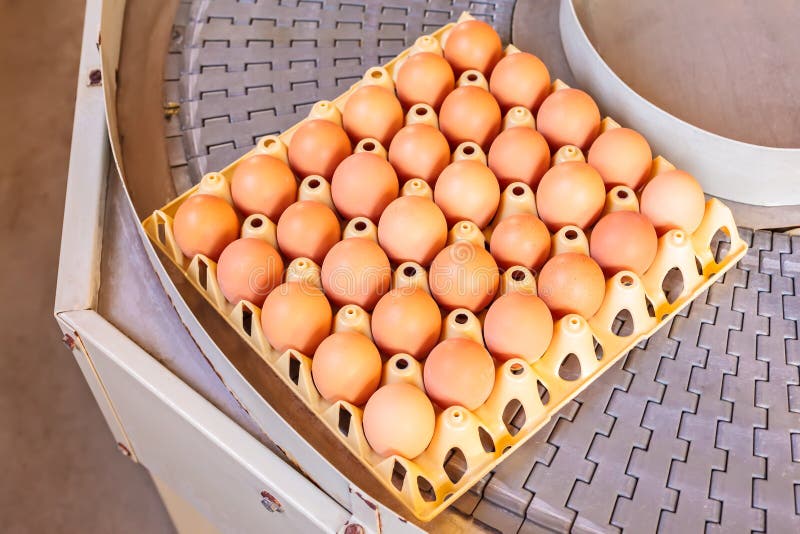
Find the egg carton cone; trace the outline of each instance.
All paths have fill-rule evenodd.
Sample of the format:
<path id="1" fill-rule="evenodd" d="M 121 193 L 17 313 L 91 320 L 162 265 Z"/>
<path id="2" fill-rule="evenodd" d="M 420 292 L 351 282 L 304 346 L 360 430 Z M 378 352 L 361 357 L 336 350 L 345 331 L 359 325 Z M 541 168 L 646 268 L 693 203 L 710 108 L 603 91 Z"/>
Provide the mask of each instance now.
<path id="1" fill-rule="evenodd" d="M 421 521 L 430 521 L 543 427 L 555 413 L 642 340 L 648 338 L 742 258 L 748 247 L 739 236 L 731 211 L 715 197 L 707 201 L 701 224 L 692 234 L 674 229 L 660 236 L 654 263 L 642 276 L 625 270 L 607 279 L 603 304 L 591 318 L 570 314 L 555 321 L 551 343 L 541 357 L 531 361 L 521 358 L 495 362 L 494 386 L 488 399 L 474 411 L 455 405 L 443 410 L 437 408 L 434 436 L 426 450 L 414 459 L 398 456 L 382 457 L 371 449 L 363 431 L 363 408 L 344 401 L 328 402 L 317 391 L 311 373 L 312 356 L 291 349 L 279 354 L 269 343 L 261 327 L 261 308 L 244 300 L 233 306 L 224 297 L 216 277 L 216 263 L 206 256 L 184 257 L 175 240 L 172 224 L 178 207 L 194 194 L 210 194 L 231 202 L 230 182 L 234 169 L 243 159 L 256 154 L 270 155 L 288 163 L 287 150 L 300 123 L 319 118 L 341 125 L 344 106 L 355 90 L 365 85 L 379 85 L 393 90 L 398 69 L 411 54 L 425 51 L 440 55 L 452 23 L 416 40 L 415 44 L 385 65 L 368 69 L 361 80 L 333 101 L 317 101 L 307 118 L 280 135 L 263 137 L 251 151 L 219 172 L 206 174 L 200 183 L 142 221 L 151 241 L 177 266 L 192 285 L 317 417 L 408 510 Z M 521 212 L 537 215 L 534 190 L 522 182 L 509 184 L 502 192 L 499 207 L 492 222 L 483 230 L 470 221 L 459 221 L 450 228 L 446 242 L 469 241 L 483 249 L 499 220 Z M 459 308 L 443 314 L 442 339 L 467 338 L 484 346 L 482 314 Z M 423 362 L 403 353 L 386 356 L 381 375 L 381 385 L 405 382 L 424 390 Z M 352 303 L 336 310 L 332 330 L 358 332 L 371 339 L 370 313 Z M 567 252 L 590 254 L 586 232 L 576 226 L 564 226 L 552 235 L 550 256 Z M 513 292 L 536 295 L 536 273 L 521 265 L 504 271 L 497 296 Z M 426 269 L 419 263 L 405 262 L 393 267 L 392 288 L 415 287 L 430 293 Z M 328 180 L 319 175 L 301 177 L 297 200 L 315 200 L 335 209 Z M 308 258 L 296 258 L 285 268 L 284 281 L 300 281 L 320 287 L 320 267 Z M 277 246 L 275 222 L 260 214 L 243 219 L 241 236 L 259 238 Z M 622 210 L 639 211 L 639 198 L 634 190 L 620 185 L 608 191 L 603 214 Z M 342 237 L 377 240 L 376 225 L 366 217 L 342 221 Z M 439 127 L 435 109 L 421 103 L 406 111 L 405 125 L 421 123 Z M 535 127 L 535 119 L 528 109 L 512 108 L 503 119 L 503 127 Z M 453 150 L 452 161 L 468 159 L 486 163 L 486 155 L 478 144 L 466 141 Z M 399 194 L 433 199 L 431 187 L 421 178 L 403 183 Z M 552 154 L 552 164 L 586 160 L 581 149 L 567 144 Z M 371 152 L 386 158 L 386 148 L 375 139 L 363 139 L 354 152 Z M 486 78 L 478 71 L 465 71 L 457 84 L 487 87 Z M 730 244 L 724 257 L 715 256 L 711 244 L 723 232 Z M 650 178 L 675 167 L 659 155 L 654 159 Z M 678 272 L 684 283 L 678 292 L 665 290 L 665 279 Z M 601 122 L 601 132 L 621 126 L 609 117 Z M 568 87 L 558 79 L 552 83 L 551 92 Z M 520 52 L 512 45 L 507 46 L 505 54 Z M 465 12 L 458 22 L 472 18 Z M 624 331 L 617 328 L 624 317 Z"/>

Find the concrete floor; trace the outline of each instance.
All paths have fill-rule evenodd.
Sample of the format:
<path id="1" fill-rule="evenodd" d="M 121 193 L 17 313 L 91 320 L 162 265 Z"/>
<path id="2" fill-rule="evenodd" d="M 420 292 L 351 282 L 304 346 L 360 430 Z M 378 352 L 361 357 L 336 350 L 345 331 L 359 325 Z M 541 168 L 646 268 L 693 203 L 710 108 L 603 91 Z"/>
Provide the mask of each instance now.
<path id="1" fill-rule="evenodd" d="M 83 0 L 16 1 L 0 0 L 0 116 L 3 120 L 0 136 L 0 252 L 5 271 L 0 281 L 0 451 L 0 529 L 4 532 L 173 532 L 172 524 L 146 471 L 117 452 L 112 437 L 72 357 L 60 342 L 60 334 L 52 315 L 83 14 Z"/>

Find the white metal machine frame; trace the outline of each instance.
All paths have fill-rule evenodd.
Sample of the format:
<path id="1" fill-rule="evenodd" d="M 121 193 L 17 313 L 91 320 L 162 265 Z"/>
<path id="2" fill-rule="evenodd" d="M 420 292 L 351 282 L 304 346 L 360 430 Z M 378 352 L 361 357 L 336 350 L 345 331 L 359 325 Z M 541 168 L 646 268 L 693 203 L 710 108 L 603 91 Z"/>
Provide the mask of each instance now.
<path id="1" fill-rule="evenodd" d="M 99 77 L 101 58 L 98 41 L 102 0 L 87 1 L 82 47 L 55 308 L 56 319 L 122 453 L 148 468 L 179 531 L 273 531 L 334 532 L 352 528 L 374 531 L 376 526 L 368 522 L 373 510 L 362 520 L 308 480 L 154 359 L 97 311 L 104 216 L 108 181 L 120 179 L 115 169 L 108 139 L 103 88 Z M 121 10 L 125 2 L 117 2 L 115 7 Z"/>

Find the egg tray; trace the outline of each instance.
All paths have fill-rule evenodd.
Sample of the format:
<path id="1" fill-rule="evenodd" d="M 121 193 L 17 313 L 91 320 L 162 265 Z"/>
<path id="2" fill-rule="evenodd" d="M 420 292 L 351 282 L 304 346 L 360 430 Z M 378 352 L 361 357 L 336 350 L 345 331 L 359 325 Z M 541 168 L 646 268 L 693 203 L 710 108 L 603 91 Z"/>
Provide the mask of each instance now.
<path id="1" fill-rule="evenodd" d="M 206 174 L 201 182 L 143 221 L 144 229 L 154 244 L 173 261 L 187 279 L 357 458 L 392 493 L 421 521 L 430 521 L 551 420 L 550 418 L 639 342 L 649 337 L 746 255 L 747 245 L 739 236 L 731 211 L 719 199 L 708 199 L 702 223 L 692 235 L 675 229 L 659 238 L 655 261 L 642 277 L 625 270 L 606 280 L 606 295 L 598 313 L 588 319 L 572 314 L 555 321 L 553 339 L 543 356 L 531 364 L 520 358 L 497 363 L 494 387 L 488 400 L 473 412 L 457 406 L 437 411 L 434 437 L 425 452 L 412 460 L 397 456 L 381 457 L 368 446 L 362 426 L 362 409 L 344 401 L 329 403 L 318 394 L 311 376 L 311 357 L 290 349 L 281 355 L 271 348 L 261 329 L 260 308 L 245 300 L 233 306 L 223 297 L 216 279 L 216 263 L 200 254 L 190 260 L 184 257 L 172 235 L 172 220 L 179 206 L 194 193 L 214 194 L 230 201 L 230 179 L 236 164 L 252 154 L 268 154 L 287 161 L 286 149 L 301 122 L 280 135 L 263 137 L 255 148 L 219 172 Z M 323 118 L 339 122 L 346 99 L 361 83 L 388 83 L 401 62 L 412 50 L 437 48 L 453 23 L 417 40 L 415 44 L 382 67 L 368 69 L 363 80 L 332 101 L 317 102 L 307 118 Z M 481 318 L 466 309 L 454 309 L 443 320 L 442 338 L 466 337 L 483 344 Z M 385 361 L 381 384 L 403 381 L 422 387 L 422 363 L 407 355 L 397 354 Z M 536 213 L 532 190 L 523 184 L 512 184 L 503 193 L 495 222 L 516 212 Z M 354 330 L 371 337 L 368 312 L 352 304 L 337 310 L 333 331 Z M 564 227 L 552 236 L 552 254 L 570 251 L 588 253 L 588 238 L 578 227 Z M 536 293 L 535 275 L 523 267 L 513 267 L 502 274 L 500 294 L 514 289 Z M 415 285 L 427 289 L 427 275 L 421 266 L 409 263 L 396 266 L 392 279 L 393 287 Z M 329 184 L 319 177 L 307 177 L 298 188 L 298 200 L 315 199 L 331 205 Z M 264 216 L 251 216 L 244 221 L 242 235 L 260 237 L 275 244 L 275 225 Z M 609 191 L 604 212 L 626 209 L 639 210 L 635 192 L 620 186 Z M 288 264 L 285 277 L 319 283 L 319 266 L 302 257 Z M 466 238 L 482 247 L 493 225 L 483 232 L 467 221 L 454 225 L 447 242 Z M 375 227 L 368 219 L 358 218 L 345 225 L 342 235 L 375 238 Z M 466 143 L 456 148 L 454 159 L 485 158 L 477 145 Z M 584 160 L 579 148 L 565 146 L 554 155 L 554 161 Z M 731 242 L 724 257 L 716 258 L 711 246 L 721 233 Z M 401 194 L 430 194 L 423 181 L 416 180 L 406 183 Z M 506 117 L 504 126 L 533 121 L 515 108 Z M 384 152 L 375 140 L 362 140 L 355 151 Z M 431 109 L 418 116 L 413 107 L 405 121 L 436 120 Z M 652 175 L 674 167 L 661 156 L 654 158 Z M 664 291 L 676 275 L 678 270 L 683 286 L 676 290 Z M 605 118 L 602 130 L 619 126 L 612 120 Z M 561 81 L 554 81 L 552 91 L 565 86 Z M 463 77 L 459 83 L 481 83 Z M 620 319 L 624 320 L 625 332 L 618 329 Z M 465 12 L 458 21 L 471 18 Z"/>

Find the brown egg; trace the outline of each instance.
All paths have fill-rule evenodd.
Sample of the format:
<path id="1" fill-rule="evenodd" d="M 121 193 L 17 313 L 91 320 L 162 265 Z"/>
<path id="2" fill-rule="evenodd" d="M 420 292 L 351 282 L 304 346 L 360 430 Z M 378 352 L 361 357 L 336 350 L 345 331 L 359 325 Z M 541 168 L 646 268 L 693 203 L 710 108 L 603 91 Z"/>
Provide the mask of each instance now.
<path id="1" fill-rule="evenodd" d="M 398 178 L 392 166 L 385 158 L 369 152 L 362 152 L 351 155 L 339 165 L 334 173 L 331 183 L 332 199 L 337 210 L 344 218 L 349 219 L 364 216 L 376 223 L 388 204 L 397 198 L 399 190 Z"/>
<path id="2" fill-rule="evenodd" d="M 575 225 L 585 229 L 596 221 L 601 213 L 605 203 L 605 186 L 598 172 L 588 164 L 581 162 L 565 162 L 552 167 L 542 178 L 537 188 L 536 197 L 537 210 L 540 218 L 546 223 L 551 231 L 556 231 L 566 225 Z"/>
<path id="3" fill-rule="evenodd" d="M 393 289 L 380 299 L 374 309 L 371 320 L 372 332 L 375 342 L 384 354 L 390 356 L 400 353 L 407 353 L 417 359 L 423 359 L 438 341 L 441 329 L 441 316 L 438 306 L 431 296 L 422 289 L 406 287 Z"/>
<path id="4" fill-rule="evenodd" d="M 442 172 L 437 181 L 434 190 L 434 200 L 444 214 L 450 226 L 461 220 L 470 220 L 482 229 L 486 227 L 494 216 L 499 204 L 500 196 L 500 188 L 496 178 L 490 169 L 481 162 L 474 160 L 461 160 L 452 163 Z"/>
<path id="5" fill-rule="evenodd" d="M 413 178 L 421 178 L 432 186 L 439 175 L 450 162 L 450 148 L 447 140 L 439 130 L 429 125 L 423 124 L 414 124 L 403 127 L 394 137 L 389 147 L 388 156 L 389 161 L 394 167 L 402 184 Z"/>
<path id="6" fill-rule="evenodd" d="M 238 210 L 248 216 L 257 213 L 265 215 L 272 221 L 277 221 L 284 210 L 297 199 L 297 183 L 294 175 L 288 165 L 276 158 L 266 155 L 256 154 L 245 159 L 236 166 L 231 179 L 231 193 L 234 204 Z"/>
<path id="7" fill-rule="evenodd" d="M 367 137 L 376 138 L 384 147 L 388 147 L 393 137 L 403 127 L 404 117 L 402 107 L 394 93 L 386 88 L 375 85 L 368 85 L 359 88 L 348 98 L 343 111 L 343 125 L 345 130 L 355 143 Z"/>
<path id="8" fill-rule="evenodd" d="M 186 257 L 192 258 L 197 254 L 202 254 L 215 261 L 218 259 L 224 248 L 239 236 L 239 220 L 232 206 L 224 200 L 214 195 L 192 195 L 179 206 L 173 221 L 173 233 L 178 246 Z"/>
<path id="9" fill-rule="evenodd" d="M 540 106 L 536 119 L 537 129 L 547 140 L 552 151 L 568 144 L 576 145 L 583 150 L 587 150 L 599 133 L 601 119 L 599 109 L 591 96 L 580 90 L 566 87 L 549 95 Z"/>
<path id="10" fill-rule="evenodd" d="M 546 226 L 539 218 L 532 214 L 516 214 L 501 220 L 492 233 L 490 243 L 490 251 L 500 267 L 507 269 L 516 265 L 521 265 L 533 271 L 539 269 L 549 257 L 551 245 L 551 236 Z"/>
<path id="11" fill-rule="evenodd" d="M 464 86 L 456 89 L 447 96 L 440 109 L 439 118 L 440 129 L 453 147 L 468 140 L 475 142 L 486 151 L 494 138 L 500 131 L 502 117 L 499 105 L 492 95 L 484 89 L 474 86 Z"/>
<path id="12" fill-rule="evenodd" d="M 573 312 L 588 319 L 593 316 L 601 306 L 605 293 L 605 279 L 602 271 L 598 264 L 590 257 L 580 253 L 562 253 L 551 258 L 541 269 L 538 280 L 538 295 L 547 305 L 556 319 Z"/>
<path id="13" fill-rule="evenodd" d="M 549 168 L 551 155 L 547 142 L 539 132 L 531 128 L 523 127 L 512 127 L 500 133 L 493 142 L 488 153 L 488 165 L 496 176 L 502 190 L 514 182 L 524 182 L 535 190 L 541 178 Z"/>
<path id="14" fill-rule="evenodd" d="M 550 77 L 548 69 L 538 57 L 529 53 L 521 52 L 510 54 L 499 61 L 492 72 L 489 82 L 490 90 L 504 111 L 516 106 L 523 106 L 535 112 L 550 92 Z"/>
<path id="15" fill-rule="evenodd" d="M 425 362 L 423 373 L 424 386 L 430 399 L 442 408 L 458 405 L 470 410 L 476 409 L 486 401 L 493 389 L 495 370 L 493 361 L 486 349 L 474 341 L 462 338 L 450 338 L 441 342 L 433 349 Z"/>
<path id="16" fill-rule="evenodd" d="M 396 199 L 385 209 L 378 223 L 378 239 L 381 246 L 391 260 L 398 264 L 408 261 L 413 261 L 427 267 L 435 256 L 446 244 L 448 227 L 445 217 L 438 206 L 426 198 L 415 196 L 405 196 Z"/>
<path id="17" fill-rule="evenodd" d="M 372 310 L 382 295 L 389 291 L 391 283 L 391 268 L 387 256 L 377 243 L 367 238 L 347 238 L 332 247 L 323 261 L 321 271 L 322 284 L 328 298 L 337 305 L 355 304 L 368 311 Z"/>
<path id="18" fill-rule="evenodd" d="M 397 97 L 407 109 L 418 103 L 425 103 L 438 110 L 447 94 L 455 87 L 455 76 L 447 60 L 436 54 L 428 52 L 422 52 L 411 56 L 403 63 L 398 72 L 396 84 Z"/>
<path id="19" fill-rule="evenodd" d="M 550 343 L 553 333 L 553 321 L 550 311 L 542 299 L 533 295 L 512 292 L 500 297 L 492 303 L 487 312 L 484 322 L 484 337 L 488 348 L 494 357 L 503 361 L 513 358 L 519 357 L 531 363 L 537 360 L 543 355 Z"/>
<path id="20" fill-rule="evenodd" d="M 659 236 L 672 229 L 682 229 L 688 233 L 694 232 L 700 224 L 705 212 L 705 198 L 701 187 L 691 174 L 679 170 L 671 170 L 658 175 L 651 180 L 644 188 L 641 198 L 641 213 L 648 217 L 653 224 Z"/>
<path id="21" fill-rule="evenodd" d="M 345 401 L 358 406 L 363 405 L 376 390 L 380 382 L 382 367 L 381 357 L 375 345 L 365 336 L 359 333 L 344 331 L 331 334 L 321 342 L 314 354 L 312 364 L 312 375 L 315 385 L 323 397 L 330 402 Z"/>
<path id="22" fill-rule="evenodd" d="M 294 132 L 288 150 L 288 157 L 290 165 L 301 178 L 313 174 L 320 175 L 329 180 L 340 162 L 350 155 L 352 148 L 349 138 L 343 129 L 335 123 L 325 120 L 311 120 L 302 123 L 298 130 Z"/>
<path id="23" fill-rule="evenodd" d="M 588 163 L 598 171 L 606 184 L 606 188 L 610 189 L 618 185 L 628 186 L 635 191 L 641 186 L 649 175 L 652 163 L 652 154 L 650 146 L 644 137 L 634 130 L 626 128 L 614 128 L 603 133 L 592 144 L 588 154 Z"/>
<path id="24" fill-rule="evenodd" d="M 287 282 L 275 288 L 267 297 L 262 307 L 261 320 L 262 328 L 268 342 L 280 354 L 289 349 L 294 349 L 308 356 L 313 355 L 318 346 L 330 333 L 332 324 L 332 312 L 330 304 L 321 289 L 304 282 Z"/>
<path id="25" fill-rule="evenodd" d="M 432 262 L 429 272 L 429 285 L 432 295 L 441 306 L 449 310 L 462 307 L 477 313 L 489 304 L 498 290 L 499 282 L 499 271 L 493 258 L 486 250 L 467 241 L 458 241 L 440 252 Z"/>
<path id="26" fill-rule="evenodd" d="M 649 219 L 640 213 L 631 211 L 618 211 L 607 214 L 598 221 L 591 232 L 590 243 L 591 255 L 609 277 L 623 270 L 632 271 L 637 274 L 641 275 L 651 266 L 657 251 L 657 237 L 655 229 Z"/>
<path id="27" fill-rule="evenodd" d="M 498 34 L 491 26 L 484 22 L 476 20 L 469 20 L 460 23 L 453 27 L 448 36 L 444 48 L 444 57 L 452 66 L 456 74 L 460 75 L 464 70 L 475 69 L 488 76 L 502 55 L 502 43 Z"/>
<path id="28" fill-rule="evenodd" d="M 340 240 L 341 232 L 339 220 L 332 210 L 322 203 L 315 201 L 300 201 L 290 206 L 284 212 L 277 223 L 277 239 L 280 250 L 290 260 L 299 257 L 307 257 L 319 265 L 332 246 Z"/>
<path id="29" fill-rule="evenodd" d="M 435 414 L 432 404 L 424 392 L 417 387 L 407 383 L 397 383 L 386 385 L 377 390 L 368 400 L 363 413 L 363 424 L 365 436 L 371 448 L 380 455 L 385 457 L 396 455 L 411 459 L 422 453 L 428 446 L 433 436 L 435 428 Z"/>
<path id="30" fill-rule="evenodd" d="M 268 294 L 281 283 L 284 265 L 280 254 L 269 244 L 263 240 L 255 238 L 243 238 L 232 242 L 224 249 L 219 258 L 217 268 L 217 277 L 221 291 L 227 300 L 233 304 L 237 304 L 241 300 L 246 300 L 260 307 Z"/>

